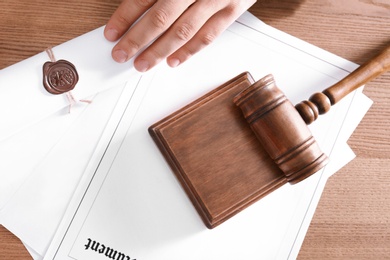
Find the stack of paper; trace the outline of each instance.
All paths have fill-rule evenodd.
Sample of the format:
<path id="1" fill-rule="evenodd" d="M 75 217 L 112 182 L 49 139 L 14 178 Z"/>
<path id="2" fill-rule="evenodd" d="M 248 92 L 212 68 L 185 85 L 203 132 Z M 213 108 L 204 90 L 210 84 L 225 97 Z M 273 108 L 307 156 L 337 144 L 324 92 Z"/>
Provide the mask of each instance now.
<path id="1" fill-rule="evenodd" d="M 356 65 L 263 24 L 249 13 L 245 13 L 212 45 L 175 70 L 162 65 L 145 74 L 139 74 L 128 64 L 115 64 L 110 57 L 111 44 L 103 39 L 101 28 L 52 49 L 57 58 L 66 59 L 75 64 L 81 79 L 74 92 L 75 97 L 93 99 L 92 104 L 77 103 L 69 115 L 66 97 L 46 94 L 41 83 L 41 67 L 48 57 L 43 53 L 0 71 L 0 111 L 11 111 L 1 115 L 4 123 L 0 130 L 0 152 L 5 160 L 1 161 L 0 223 L 20 238 L 35 259 L 277 259 L 296 258 L 327 178 L 355 157 L 346 142 L 372 103 L 358 90 L 349 95 L 309 127 L 322 148 L 331 158 L 330 164 L 308 179 L 296 185 L 286 185 L 253 205 L 213 230 L 206 228 L 147 132 L 150 125 L 244 71 L 249 71 L 256 80 L 272 72 L 279 87 L 294 104 L 335 83 L 355 69 Z M 27 75 L 18 79 L 17 74 Z"/>

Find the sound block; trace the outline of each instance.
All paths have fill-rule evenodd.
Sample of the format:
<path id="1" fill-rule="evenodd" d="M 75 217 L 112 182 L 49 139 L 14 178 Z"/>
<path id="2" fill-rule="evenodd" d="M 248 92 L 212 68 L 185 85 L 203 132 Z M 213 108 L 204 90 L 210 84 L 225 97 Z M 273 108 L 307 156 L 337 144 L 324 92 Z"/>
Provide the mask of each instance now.
<path id="1" fill-rule="evenodd" d="M 240 110 L 233 102 L 233 98 L 239 93 L 254 83 L 252 76 L 247 72 L 241 74 L 151 126 L 149 132 L 170 166 L 207 227 L 211 229 L 222 223 L 287 182 L 285 176 L 272 160 L 260 144 Z"/>

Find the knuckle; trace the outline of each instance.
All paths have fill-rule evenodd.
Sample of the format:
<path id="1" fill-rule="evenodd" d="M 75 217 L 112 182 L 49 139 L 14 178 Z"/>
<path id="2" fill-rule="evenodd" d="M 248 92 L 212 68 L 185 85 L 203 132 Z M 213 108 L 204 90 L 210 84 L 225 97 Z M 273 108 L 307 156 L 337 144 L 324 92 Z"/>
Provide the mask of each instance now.
<path id="1" fill-rule="evenodd" d="M 196 49 L 192 48 L 191 48 L 188 46 L 183 46 L 182 51 L 181 49 L 182 60 L 186 60 L 193 56 L 197 51 Z"/>
<path id="2" fill-rule="evenodd" d="M 166 26 L 168 18 L 168 15 L 166 11 L 162 9 L 157 9 L 151 13 L 152 17 L 151 18 L 152 24 L 157 28 L 163 28 Z"/>
<path id="3" fill-rule="evenodd" d="M 164 59 L 164 55 L 161 54 L 163 53 L 161 53 L 155 48 L 151 48 L 147 50 L 147 53 L 149 57 L 153 60 L 158 61 L 162 59 L 163 57 Z"/>
<path id="4" fill-rule="evenodd" d="M 118 22 L 121 24 L 130 24 L 133 22 L 129 19 L 131 18 L 124 13 L 119 13 L 117 17 Z"/>
<path id="5" fill-rule="evenodd" d="M 230 4 L 232 5 L 227 6 L 224 10 L 225 14 L 230 17 L 230 16 L 234 16 L 236 12 L 237 9 L 237 5 L 234 3 Z"/>
<path id="6" fill-rule="evenodd" d="M 216 35 L 214 33 L 208 32 L 210 33 L 206 33 L 200 36 L 200 40 L 203 45 L 208 45 L 212 43 L 216 38 Z"/>
<path id="7" fill-rule="evenodd" d="M 192 38 L 194 29 L 192 25 L 188 23 L 183 23 L 177 28 L 175 32 L 177 37 L 181 40 L 183 41 L 187 41 Z"/>
<path id="8" fill-rule="evenodd" d="M 124 37 L 124 40 L 126 44 L 130 49 L 134 49 L 139 50 L 141 48 L 140 44 L 133 39 L 128 37 Z"/>
<path id="9" fill-rule="evenodd" d="M 239 12 L 243 9 L 244 9 L 246 4 L 244 2 L 246 1 L 232 0 L 229 5 L 224 9 L 225 13 L 229 16 L 234 16 L 238 15 Z"/>
<path id="10" fill-rule="evenodd" d="M 136 4 L 141 7 L 148 7 L 152 5 L 155 1 L 156 0 L 135 0 L 135 4 Z"/>
<path id="11" fill-rule="evenodd" d="M 256 0 L 247 0 L 243 1 L 239 0 L 232 0 L 229 5 L 225 8 L 227 15 L 233 16 L 237 16 L 241 14 L 242 12 L 246 10 L 256 2 Z"/>

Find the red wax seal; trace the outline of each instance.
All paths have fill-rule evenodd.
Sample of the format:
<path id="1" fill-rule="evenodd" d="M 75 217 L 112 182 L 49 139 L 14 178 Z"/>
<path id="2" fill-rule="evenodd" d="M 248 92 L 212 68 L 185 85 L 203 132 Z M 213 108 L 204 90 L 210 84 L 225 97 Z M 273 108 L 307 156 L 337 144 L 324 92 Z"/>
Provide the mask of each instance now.
<path id="1" fill-rule="evenodd" d="M 43 84 L 45 88 L 49 93 L 54 94 L 62 94 L 67 92 L 73 89 L 78 81 L 79 78 L 75 66 L 71 63 L 65 60 L 59 60 L 55 62 L 46 62 L 43 66 Z"/>

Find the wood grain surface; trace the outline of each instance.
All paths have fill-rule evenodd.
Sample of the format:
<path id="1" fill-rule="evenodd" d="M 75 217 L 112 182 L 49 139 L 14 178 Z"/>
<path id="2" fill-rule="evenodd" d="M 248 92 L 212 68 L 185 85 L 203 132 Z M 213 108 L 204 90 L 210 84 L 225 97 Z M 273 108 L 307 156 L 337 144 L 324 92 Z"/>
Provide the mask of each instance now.
<path id="1" fill-rule="evenodd" d="M 390 259 L 390 102 L 390 75 L 387 73 L 366 85 L 364 93 L 373 100 L 374 104 L 348 142 L 358 157 L 329 179 L 299 254 L 299 259 Z M 361 65 L 369 60 L 390 44 L 390 0 L 323 0 L 319 1 L 299 0 L 263 0 L 256 3 L 249 11 L 270 25 Z M 65 1 L 53 0 L 49 1 L 39 0 L 0 0 L 0 69 L 39 53 L 49 46 L 54 46 L 104 25 L 119 4 L 121 0 L 73 0 Z M 0 225 L 0 259 L 31 259 L 21 242 Z"/>

